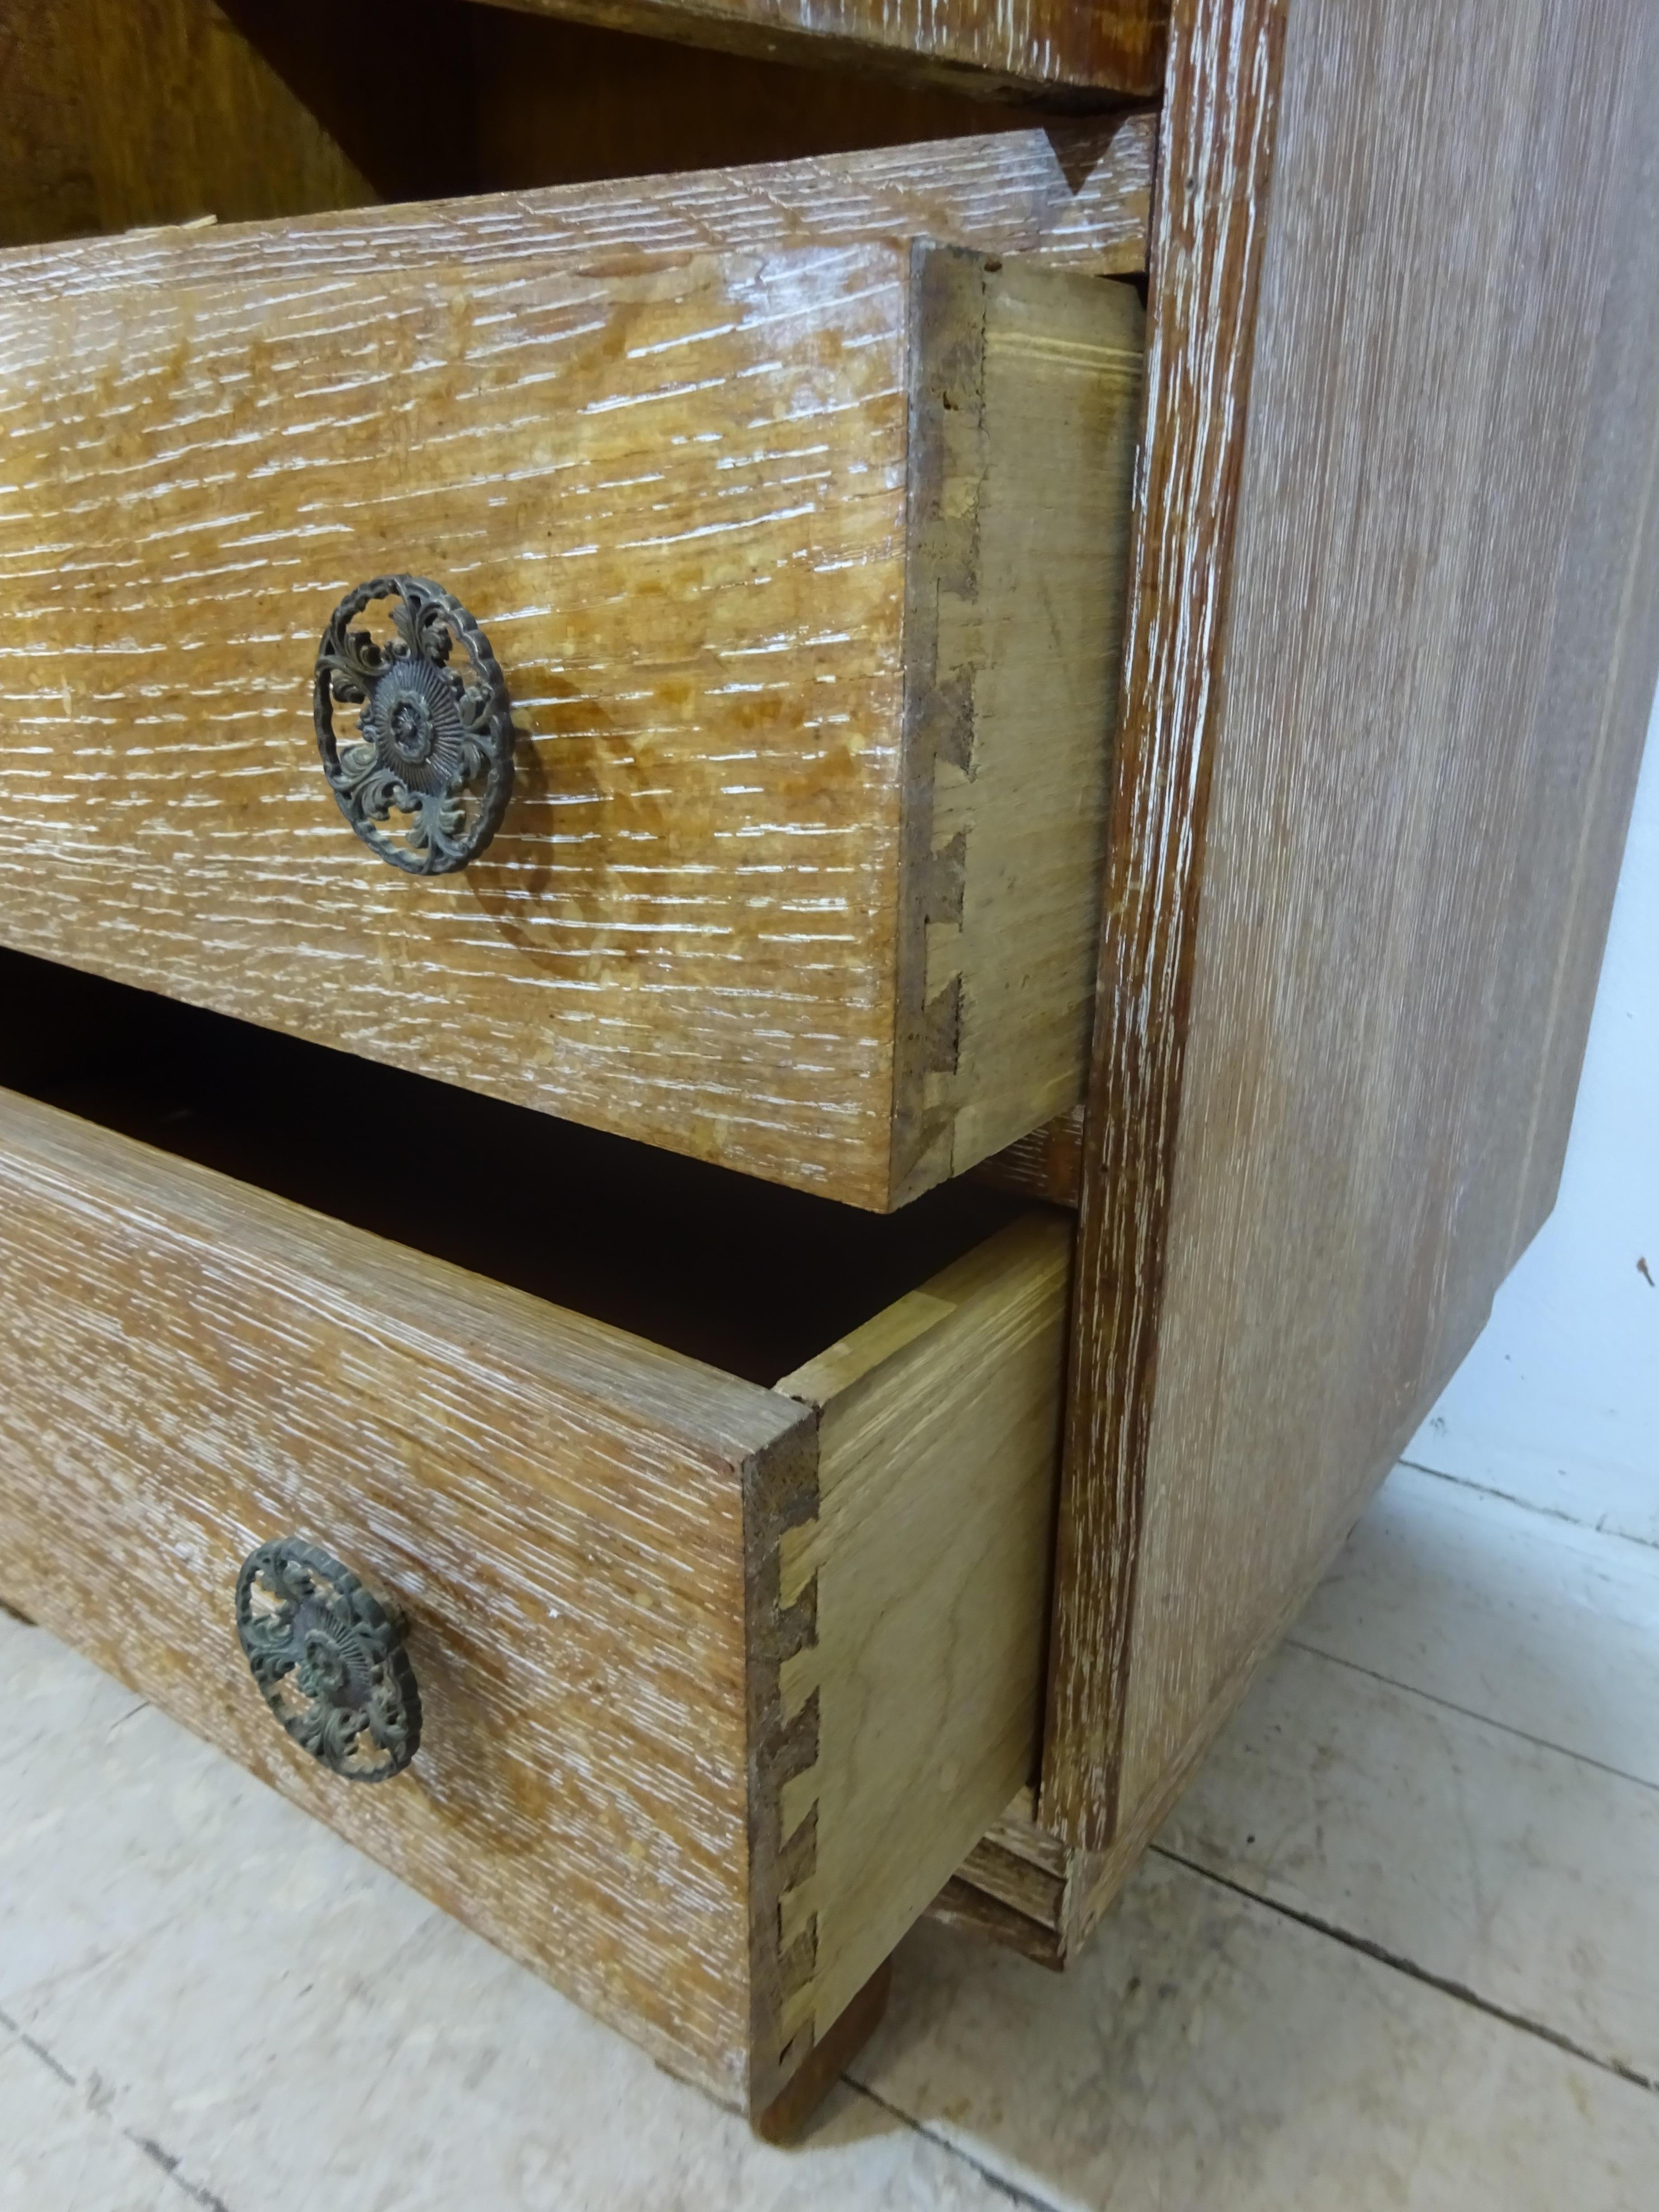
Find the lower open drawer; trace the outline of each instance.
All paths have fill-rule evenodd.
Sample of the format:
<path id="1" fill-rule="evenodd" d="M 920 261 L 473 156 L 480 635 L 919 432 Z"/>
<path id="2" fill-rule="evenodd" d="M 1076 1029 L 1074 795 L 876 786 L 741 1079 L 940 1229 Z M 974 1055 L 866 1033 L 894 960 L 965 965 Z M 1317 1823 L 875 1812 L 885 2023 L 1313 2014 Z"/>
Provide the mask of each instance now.
<path id="1" fill-rule="evenodd" d="M 844 1211 L 593 1137 L 536 1117 L 209 1017 L 26 963 L 37 1013 L 18 1025 L 0 1101 L 0 1594 L 726 2102 L 763 2112 L 1029 1773 L 1036 1741 L 1070 1247 L 1069 1224 L 973 1193 L 848 1233 Z M 251 1675 L 234 1626 L 238 1569 L 254 1547 L 289 1535 L 325 1548 L 385 1595 L 403 1622 L 424 1720 L 408 1771 L 369 1786 L 332 1773 L 283 1733 Z M 593 1309 L 669 1317 L 655 1340 L 479 1271 L 492 1253 L 515 1280 L 594 1280 Z M 724 1346 L 737 1371 L 688 1355 L 685 1344 Z M 804 1354 L 764 1381 L 744 1370 L 780 1352 Z M 404 1220 L 407 1243 L 362 1224 Z"/>

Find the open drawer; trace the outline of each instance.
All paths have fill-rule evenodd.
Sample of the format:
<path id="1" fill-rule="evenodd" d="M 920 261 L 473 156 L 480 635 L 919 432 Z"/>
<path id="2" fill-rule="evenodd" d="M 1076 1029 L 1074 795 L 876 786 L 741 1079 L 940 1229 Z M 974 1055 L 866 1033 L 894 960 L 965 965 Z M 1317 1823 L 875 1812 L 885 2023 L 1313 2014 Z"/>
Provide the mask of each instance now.
<path id="1" fill-rule="evenodd" d="M 747 202 L 700 179 L 660 180 L 625 205 L 580 191 L 336 220 L 0 254 L 0 608 L 12 672 L 0 702 L 0 942 L 599 1127 L 880 1211 L 963 1170 L 1081 1100 L 1094 977 L 1143 343 L 1133 286 L 919 238 L 806 163 Z M 342 642 L 361 629 L 380 651 L 410 600 L 368 586 L 417 578 L 447 593 L 408 668 L 367 679 Z M 446 684 L 465 676 L 488 743 L 471 754 Z"/>
<path id="2" fill-rule="evenodd" d="M 3 957 L 15 1024 L 0 1091 L 0 1593 L 709 2091 L 761 2113 L 1029 1775 L 1036 1741 L 1069 1259 L 1069 1223 L 957 1185 L 890 1218 L 862 1216 L 34 962 Z M 285 1735 L 256 1686 L 236 1633 L 238 1571 L 254 1547 L 289 1536 L 320 1547 L 362 1577 L 402 1628 L 422 1710 L 418 1749 L 405 1771 L 368 1784 L 333 1771 Z M 592 1309 L 650 1324 L 657 1341 L 581 1310 L 584 1280 Z"/>

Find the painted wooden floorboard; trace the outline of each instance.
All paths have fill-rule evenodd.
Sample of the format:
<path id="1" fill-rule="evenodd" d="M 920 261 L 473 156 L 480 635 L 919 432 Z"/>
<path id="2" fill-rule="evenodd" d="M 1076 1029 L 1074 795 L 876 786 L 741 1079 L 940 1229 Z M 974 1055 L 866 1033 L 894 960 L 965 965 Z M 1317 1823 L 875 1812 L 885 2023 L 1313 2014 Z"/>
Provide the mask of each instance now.
<path id="1" fill-rule="evenodd" d="M 1291 1640 L 1649 1784 L 1659 1785 L 1659 1560 L 1652 1548 L 1544 1515 L 1462 1484 L 1403 1467 L 1395 1469 L 1293 1629 Z"/>
<path id="2" fill-rule="evenodd" d="M 1659 2081 L 1659 1790 L 1534 1738 L 1543 1731 L 1644 1765 L 1653 1752 L 1653 1692 L 1659 1687 L 1659 1557 L 1412 1469 L 1398 1469 L 1297 1628 L 1218 1744 L 1091 1949 L 1059 1990 L 1023 1961 L 964 1956 L 929 1928 L 902 1953 L 895 2016 L 854 2072 L 890 2104 L 975 2151 L 1012 2182 L 1053 2201 L 1105 2208 L 1468 2208 L 1634 2212 L 1659 2204 L 1659 2097 L 1628 2074 Z"/>
<path id="3" fill-rule="evenodd" d="M 66 2080 L 16 2034 L 0 2030 L 0 2212 L 182 2212 L 186 2202 L 164 2165 L 103 2117 L 80 2083 Z"/>
<path id="4" fill-rule="evenodd" d="M 1595 2058 L 1659 2082 L 1659 1792 L 1306 1650 L 1289 1649 L 1272 1662 L 1161 1834 L 1161 1847 L 1243 1887 L 1339 1929 L 1565 2038 Z"/>
<path id="5" fill-rule="evenodd" d="M 1013 2185 L 1053 2203 L 1103 2212 L 1635 2212 L 1651 2207 L 1659 2159 L 1659 2100 L 1648 2092 L 1166 1859 L 1146 1861 L 1075 1972 L 1060 1978 L 1013 1954 L 976 1953 L 929 1923 L 906 1940 L 890 2021 L 854 2071 L 887 2102 L 984 2160 Z"/>

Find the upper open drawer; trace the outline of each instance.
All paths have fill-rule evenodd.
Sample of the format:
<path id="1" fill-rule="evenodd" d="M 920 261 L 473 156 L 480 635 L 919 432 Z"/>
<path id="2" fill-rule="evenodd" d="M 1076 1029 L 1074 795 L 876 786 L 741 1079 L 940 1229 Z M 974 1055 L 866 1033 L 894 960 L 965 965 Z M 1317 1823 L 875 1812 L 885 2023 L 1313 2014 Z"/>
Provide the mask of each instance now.
<path id="1" fill-rule="evenodd" d="M 1142 341 L 1133 287 L 906 239 L 646 253 L 647 240 L 527 244 L 521 219 L 495 258 L 475 202 L 470 258 L 422 259 L 415 211 L 376 266 L 337 224 L 172 242 L 165 284 L 125 240 L 80 248 L 45 274 L 39 253 L 0 257 L 0 612 L 9 646 L 0 707 L 0 941 L 589 1123 L 878 1209 L 892 1206 L 1011 1141 L 1082 1096 Z M 391 574 L 434 579 L 482 626 L 510 696 L 514 791 L 495 839 L 457 873 L 410 877 L 351 833 L 319 762 L 313 679 L 325 626 L 353 586 Z M 357 738 L 355 706 L 331 708 L 342 744 Z M 386 600 L 360 619 L 387 637 Z"/>

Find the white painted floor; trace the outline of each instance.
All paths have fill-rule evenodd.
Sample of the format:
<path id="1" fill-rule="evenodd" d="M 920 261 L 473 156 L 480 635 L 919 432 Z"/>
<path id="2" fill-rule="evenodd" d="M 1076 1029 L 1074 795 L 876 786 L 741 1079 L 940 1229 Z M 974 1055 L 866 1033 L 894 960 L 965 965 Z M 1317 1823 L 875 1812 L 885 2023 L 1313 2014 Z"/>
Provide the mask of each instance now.
<path id="1" fill-rule="evenodd" d="M 892 2208 L 949 2212 L 1018 2203 L 1146 2212 L 1654 2212 L 1659 2206 L 1659 747 L 1651 747 L 1560 1208 L 1495 1310 L 1492 1325 L 1234 1722 L 1078 1969 L 1064 1978 L 928 1925 L 901 1949 L 890 2017 L 802 2151 L 777 2153 L 47 1637 L 0 1616 L 0 2212 L 497 2211 Z"/>

